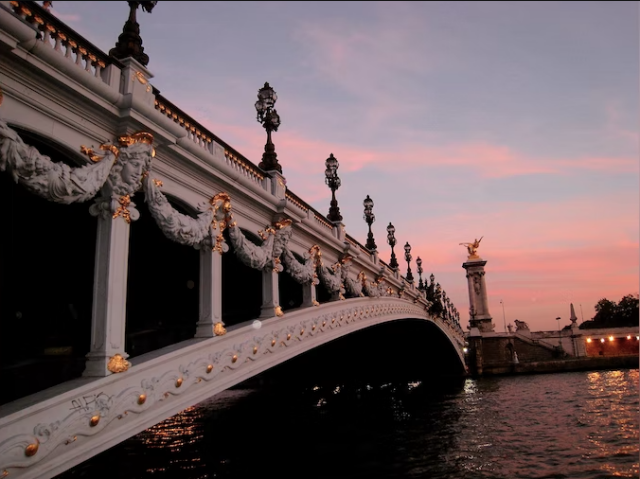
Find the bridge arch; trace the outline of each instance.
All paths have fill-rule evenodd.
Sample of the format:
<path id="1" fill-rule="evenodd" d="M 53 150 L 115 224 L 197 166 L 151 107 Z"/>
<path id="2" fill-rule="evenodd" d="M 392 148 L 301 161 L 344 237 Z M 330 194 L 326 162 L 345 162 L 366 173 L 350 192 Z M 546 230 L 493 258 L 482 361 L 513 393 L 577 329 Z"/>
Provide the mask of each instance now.
<path id="1" fill-rule="evenodd" d="M 37 196 L 13 181 L 9 172 L 0 173 L 0 201 L 6 208 L 0 240 L 0 378 L 4 384 L 13 384 L 13 387 L 0 388 L 0 404 L 80 376 L 83 370 L 84 358 L 90 347 L 96 232 L 97 224 L 86 203 L 64 205 L 51 202 Z M 84 161 L 80 154 L 47 136 L 18 126 L 17 131 L 23 140 L 54 161 L 76 166 Z"/>
<path id="2" fill-rule="evenodd" d="M 28 431 L 38 430 L 38 425 L 59 421 L 58 426 L 35 457 L 16 456 L 7 463 L 7 467 L 29 467 L 26 477 L 37 477 L 43 471 L 58 473 L 94 454 L 230 387 L 325 343 L 368 327 L 397 320 L 412 319 L 432 322 L 443 332 L 442 341 L 449 341 L 463 372 L 462 342 L 443 321 L 427 316 L 422 306 L 410 303 L 400 298 L 387 297 L 383 298 L 356 298 L 293 311 L 283 317 L 273 317 L 261 322 L 259 329 L 249 322 L 229 327 L 226 335 L 197 341 L 166 354 L 131 359 L 135 367 L 115 380 L 111 377 L 100 378 L 74 390 L 74 397 L 103 397 L 99 421 L 94 427 L 88 422 L 92 413 L 69 415 L 69 395 L 61 394 L 45 399 L 26 414 L 22 411 L 0 418 L 0 426 L 20 421 L 21 434 L 6 439 L 0 454 L 17 449 L 12 444 L 35 440 Z M 385 356 L 385 347 L 371 347 L 369 355 Z M 79 440 L 71 448 L 63 443 L 70 435 L 76 435 Z"/>

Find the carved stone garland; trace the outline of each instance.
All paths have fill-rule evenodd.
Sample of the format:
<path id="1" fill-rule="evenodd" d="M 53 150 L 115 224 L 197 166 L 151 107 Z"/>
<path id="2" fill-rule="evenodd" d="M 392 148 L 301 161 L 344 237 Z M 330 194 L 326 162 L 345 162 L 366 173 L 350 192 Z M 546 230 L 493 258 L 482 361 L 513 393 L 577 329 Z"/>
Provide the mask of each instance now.
<path id="1" fill-rule="evenodd" d="M 316 271 L 321 262 L 321 256 L 322 254 L 318 245 L 314 245 L 309 250 L 309 252 L 304 254 L 303 258 L 304 262 L 300 263 L 290 250 L 286 248 L 283 249 L 282 259 L 287 271 L 295 281 L 301 284 L 311 284 L 315 285 L 319 284 L 318 276 Z"/>
<path id="2" fill-rule="evenodd" d="M 43 198 L 56 203 L 67 204 L 86 201 L 96 195 L 105 182 L 118 157 L 119 151 L 115 146 L 107 144 L 100 145 L 100 149 L 106 152 L 104 156 L 97 155 L 91 150 L 84 148 L 83 151 L 88 154 L 93 163 L 84 166 L 74 168 L 62 163 L 53 162 L 49 157 L 42 155 L 33 147 L 25 144 L 18 134 L 4 122 L 0 121 L 0 171 L 8 170 L 15 182 L 22 184 L 29 191 Z"/>
<path id="3" fill-rule="evenodd" d="M 182 214 L 175 210 L 164 195 L 160 191 L 158 182 L 147 176 L 144 181 L 145 197 L 151 215 L 167 238 L 180 244 L 192 246 L 197 249 L 204 245 L 215 246 L 215 236 L 212 230 L 212 224 L 214 217 L 214 205 L 196 218 Z"/>
<path id="4" fill-rule="evenodd" d="M 345 287 L 344 287 L 341 274 L 342 265 L 340 261 L 330 267 L 326 267 L 320 262 L 317 269 L 320 282 L 326 288 L 329 293 L 337 294 L 341 300 L 344 300 Z"/>
<path id="5" fill-rule="evenodd" d="M 349 297 L 363 297 L 364 295 L 362 285 L 360 280 L 354 280 L 349 277 L 349 273 L 352 262 L 352 257 L 346 254 L 341 260 L 342 267 L 340 272 L 341 276 L 344 286 L 346 292 Z"/>

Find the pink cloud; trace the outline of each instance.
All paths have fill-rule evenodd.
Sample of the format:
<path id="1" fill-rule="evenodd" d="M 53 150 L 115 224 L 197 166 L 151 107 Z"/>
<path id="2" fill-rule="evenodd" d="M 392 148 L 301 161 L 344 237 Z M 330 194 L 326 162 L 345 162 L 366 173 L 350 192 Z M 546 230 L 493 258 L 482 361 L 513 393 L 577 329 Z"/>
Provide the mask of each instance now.
<path id="1" fill-rule="evenodd" d="M 415 144 L 383 151 L 306 138 L 293 131 L 284 131 L 274 135 L 274 143 L 284 169 L 298 173 L 321 173 L 324 167 L 323 161 L 331 152 L 339 159 L 341 171 L 357 171 L 367 166 L 374 166 L 384 170 L 392 168 L 394 172 L 427 167 L 457 167 L 474 170 L 481 178 L 503 178 L 517 175 L 538 174 L 574 174 L 579 170 L 605 170 L 609 172 L 638 173 L 639 167 L 637 159 L 625 158 L 605 158 L 589 157 L 570 160 L 559 158 L 530 158 L 520 154 L 505 146 L 485 143 L 473 143 L 432 147 Z M 253 158 L 260 158 L 264 147 L 265 135 L 259 129 L 202 121 L 205 125 Z M 390 163 L 389 158 L 395 159 Z"/>
<path id="2" fill-rule="evenodd" d="M 51 7 L 50 13 L 60 20 L 64 22 L 74 23 L 75 22 L 80 22 L 82 17 L 78 14 L 69 14 L 61 13 L 56 10 L 52 8 Z"/>

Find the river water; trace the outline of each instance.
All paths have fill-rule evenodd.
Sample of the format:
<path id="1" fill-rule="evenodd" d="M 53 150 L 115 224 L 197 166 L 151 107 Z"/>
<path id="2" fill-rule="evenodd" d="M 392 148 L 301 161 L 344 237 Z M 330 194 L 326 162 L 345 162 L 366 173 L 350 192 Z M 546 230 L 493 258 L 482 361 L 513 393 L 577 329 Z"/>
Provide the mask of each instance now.
<path id="1" fill-rule="evenodd" d="M 456 380 L 448 383 L 421 381 L 361 385 L 331 384 L 303 387 L 228 390 L 138 435 L 60 475 L 59 479 L 77 477 L 105 477 L 158 479 L 250 478 L 261 477 L 296 478 L 391 478 L 518 479 L 566 478 L 577 479 L 639 478 L 639 369 L 634 369 Z"/>

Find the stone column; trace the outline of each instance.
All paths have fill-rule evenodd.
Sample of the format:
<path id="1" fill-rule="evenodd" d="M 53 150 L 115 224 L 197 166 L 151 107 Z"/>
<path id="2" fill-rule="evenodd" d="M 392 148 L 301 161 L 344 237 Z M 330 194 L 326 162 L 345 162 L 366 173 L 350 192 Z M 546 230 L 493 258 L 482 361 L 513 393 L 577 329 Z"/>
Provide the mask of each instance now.
<path id="1" fill-rule="evenodd" d="M 222 309 L 221 305 L 222 287 L 222 256 L 217 252 L 212 251 L 210 247 L 203 247 L 200 251 L 200 277 L 199 304 L 199 318 L 195 335 L 196 338 L 209 338 L 215 336 L 214 329 L 215 325 L 222 322 Z"/>
<path id="2" fill-rule="evenodd" d="M 91 348 L 87 356 L 86 366 L 83 376 L 106 376 L 112 374 L 108 369 L 109 359 L 119 353 L 125 360 L 128 356 L 124 350 L 125 342 L 126 308 L 128 261 L 130 225 L 121 216 L 114 219 L 100 215 L 97 219 L 97 235 L 93 294 Z"/>
<path id="3" fill-rule="evenodd" d="M 308 307 L 316 305 L 316 285 L 312 282 L 302 284 L 303 292 L 303 298 L 302 307 Z"/>
<path id="4" fill-rule="evenodd" d="M 266 269 L 262 271 L 262 304 L 260 318 L 267 318 L 275 316 L 282 316 L 282 312 L 279 303 L 279 290 L 278 273 L 270 269 Z"/>
<path id="5" fill-rule="evenodd" d="M 484 266 L 486 265 L 486 261 L 479 259 L 465 262 L 462 266 L 467 272 L 466 276 L 468 280 L 469 300 L 470 307 L 474 309 L 474 314 L 470 320 L 470 328 L 477 327 L 480 332 L 494 332 L 491 315 L 488 306 L 488 299 L 486 287 Z"/>

